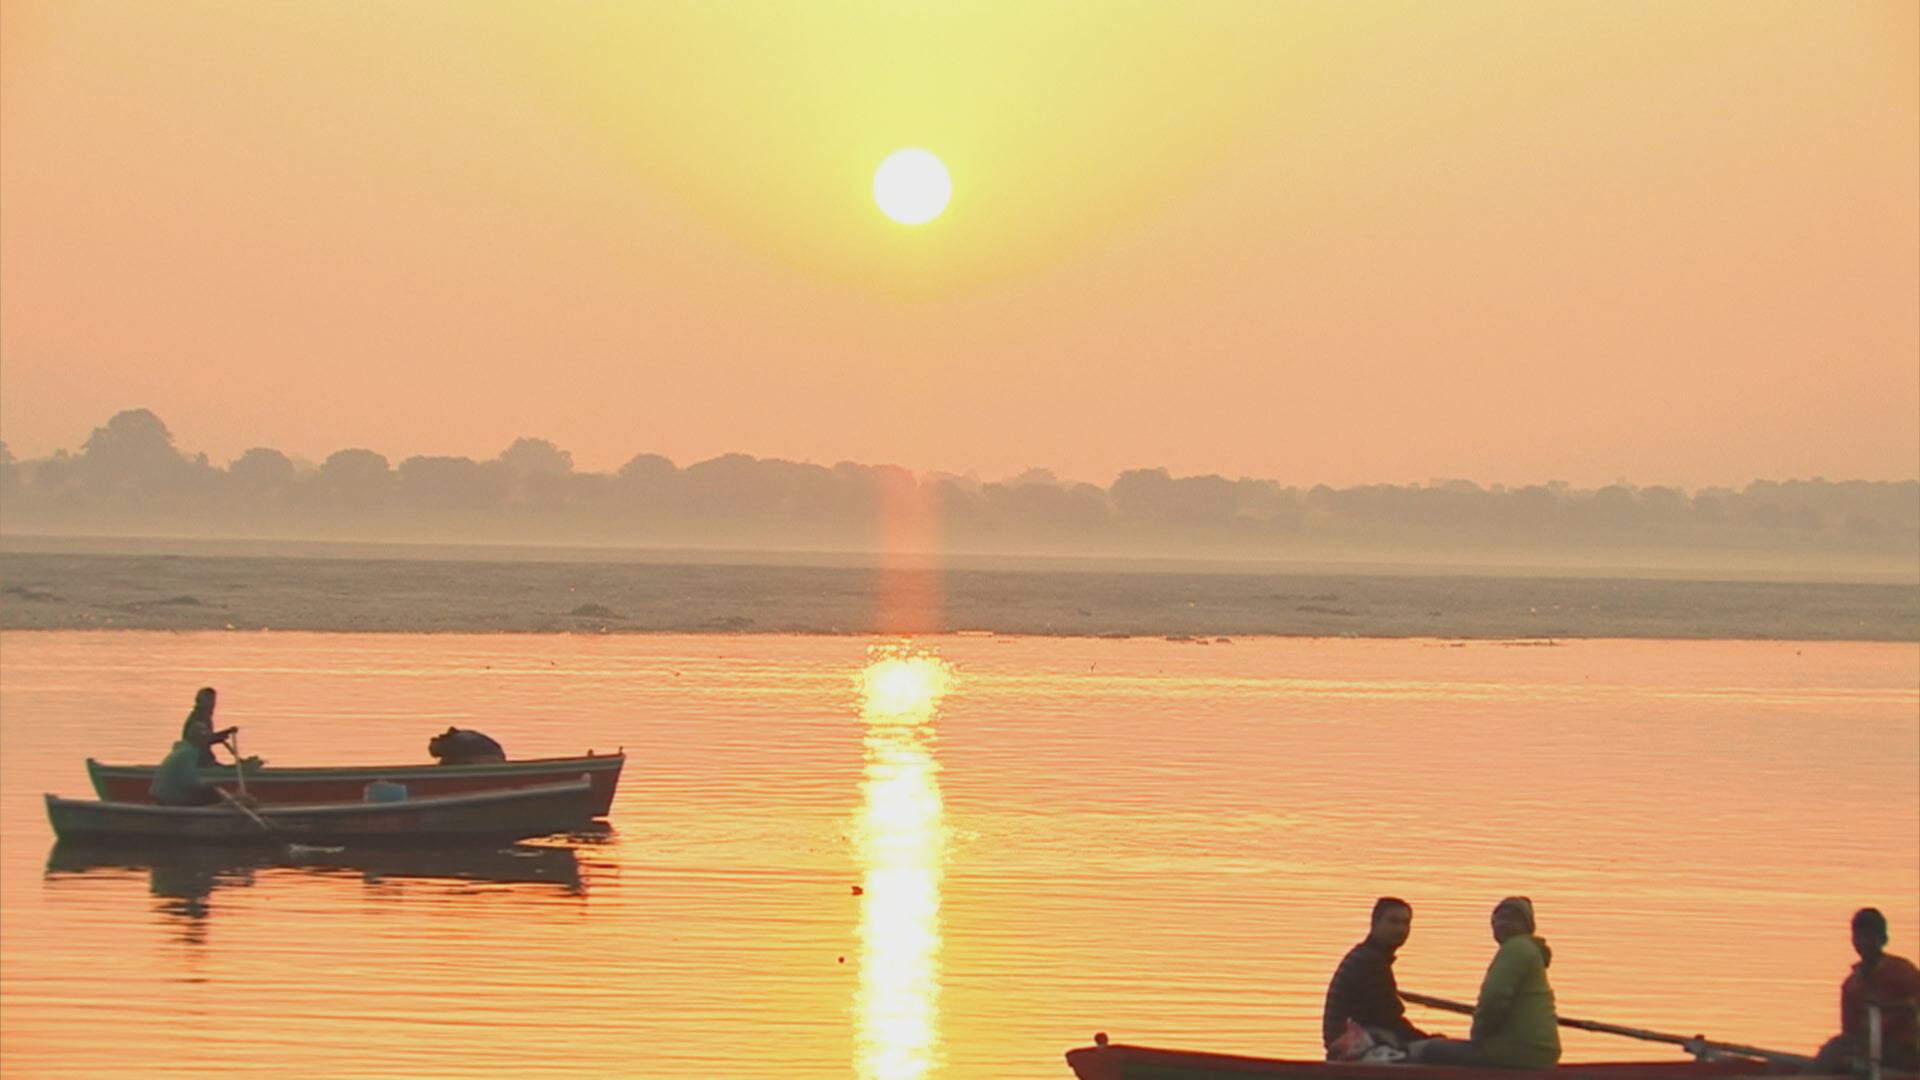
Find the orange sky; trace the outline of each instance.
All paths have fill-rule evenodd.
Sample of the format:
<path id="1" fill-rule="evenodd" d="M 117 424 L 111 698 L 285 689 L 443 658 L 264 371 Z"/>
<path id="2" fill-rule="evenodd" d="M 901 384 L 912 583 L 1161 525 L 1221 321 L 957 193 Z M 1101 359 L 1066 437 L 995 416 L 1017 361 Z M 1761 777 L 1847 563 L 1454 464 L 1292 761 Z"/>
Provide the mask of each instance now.
<path id="1" fill-rule="evenodd" d="M 1920 4 L 1832 2 L 1070 3 L 840 0 L 559 6 L 419 0 L 397 5 L 7 0 L 0 36 L 0 435 L 20 458 L 77 446 L 117 409 L 148 406 L 219 465 L 258 444 L 317 459 L 340 448 L 492 457 L 521 435 L 548 437 L 595 471 L 651 450 L 685 464 L 731 450 L 828 464 L 845 459 L 1001 477 L 1032 465 L 1102 484 L 1132 466 L 1338 484 L 1425 481 L 1740 484 L 1757 477 L 1913 478 L 1920 460 Z M 933 225 L 907 229 L 878 214 L 867 185 L 880 158 L 906 144 L 932 148 L 952 167 L 954 203 Z"/>

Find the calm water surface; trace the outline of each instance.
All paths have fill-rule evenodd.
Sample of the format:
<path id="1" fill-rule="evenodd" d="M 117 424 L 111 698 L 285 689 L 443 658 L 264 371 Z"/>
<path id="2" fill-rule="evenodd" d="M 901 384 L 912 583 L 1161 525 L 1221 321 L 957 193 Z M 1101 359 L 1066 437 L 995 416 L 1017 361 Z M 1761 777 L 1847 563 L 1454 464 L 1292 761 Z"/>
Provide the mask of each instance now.
<path id="1" fill-rule="evenodd" d="M 126 1076 L 999 1078 L 1068 1076 L 1060 1053 L 1102 1029 L 1126 1041 L 1264 1054 L 1315 1056 L 1324 982 L 1380 892 L 1408 897 L 1417 921 L 1398 968 L 1404 988 L 1470 1000 L 1492 948 L 1484 919 L 1494 899 L 1518 891 L 1534 897 L 1563 1014 L 1806 1051 L 1833 1028 L 1851 910 L 1877 903 L 1893 921 L 1895 953 L 1920 951 L 1920 646 L 1897 644 L 1584 640 L 1552 646 L 1424 640 L 1245 639 L 1223 644 L 963 636 L 894 643 L 842 637 L 28 632 L 0 635 L 0 1069 L 8 1078 Z M 164 751 L 200 684 L 221 689 L 221 722 L 242 725 L 242 748 L 282 765 L 423 760 L 427 737 L 451 724 L 485 729 L 518 757 L 625 748 L 631 756 L 607 834 L 481 852 L 200 859 L 54 848 L 40 793 L 89 794 L 82 759 L 152 760 Z M 1658 1046 L 1568 1032 L 1569 1060 L 1666 1058 Z M 1415 1021 L 1459 1035 L 1459 1019 L 1415 1012 Z"/>

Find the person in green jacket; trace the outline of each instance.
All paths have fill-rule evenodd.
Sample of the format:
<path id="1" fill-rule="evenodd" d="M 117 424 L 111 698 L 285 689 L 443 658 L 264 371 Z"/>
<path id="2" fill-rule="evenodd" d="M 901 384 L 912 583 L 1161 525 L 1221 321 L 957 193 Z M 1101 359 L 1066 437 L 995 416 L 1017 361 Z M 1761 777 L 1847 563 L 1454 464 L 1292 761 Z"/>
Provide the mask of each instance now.
<path id="1" fill-rule="evenodd" d="M 148 793 L 155 803 L 165 806 L 195 806 L 210 805 L 222 802 L 219 792 L 199 776 L 199 757 L 203 747 L 195 741 L 181 739 L 174 743 L 171 750 L 157 768 Z"/>
<path id="2" fill-rule="evenodd" d="M 1524 896 L 1505 897 L 1494 909 L 1491 918 L 1492 933 L 1499 946 L 1483 980 L 1475 1008 L 1469 1040 L 1434 1039 L 1417 1045 L 1415 1060 L 1430 1064 L 1533 1068 L 1547 1068 L 1557 1064 L 1561 1052 L 1554 995 L 1545 972 L 1551 961 L 1551 950 L 1537 934 L 1532 902 Z"/>

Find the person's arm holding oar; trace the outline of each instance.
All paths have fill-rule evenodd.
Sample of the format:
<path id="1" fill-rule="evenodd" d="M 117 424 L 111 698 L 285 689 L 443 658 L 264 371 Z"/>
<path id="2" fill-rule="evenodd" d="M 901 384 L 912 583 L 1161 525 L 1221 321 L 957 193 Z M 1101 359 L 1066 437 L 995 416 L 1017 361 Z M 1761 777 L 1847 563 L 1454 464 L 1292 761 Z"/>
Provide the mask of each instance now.
<path id="1" fill-rule="evenodd" d="M 252 808 L 252 800 L 246 790 L 245 774 L 247 763 L 238 750 L 237 743 L 237 727 L 228 729 L 224 740 L 235 759 L 236 781 L 239 790 L 237 797 L 218 787 L 222 798 L 235 808 L 242 812 L 268 833 L 274 832 L 273 825 Z"/>
<path id="2" fill-rule="evenodd" d="M 217 763 L 210 747 L 216 743 L 225 741 L 237 732 L 236 726 L 217 731 L 213 727 L 213 716 L 217 695 L 213 687 L 203 687 L 197 692 L 194 706 L 183 724 L 181 738 L 195 744 L 199 749 L 199 765 L 210 766 Z"/>
<path id="3" fill-rule="evenodd" d="M 237 745 L 237 727 L 231 727 L 225 732 L 222 740 L 228 747 L 230 753 L 233 757 L 238 793 L 242 800 L 248 800 L 245 776 L 247 763 L 239 751 Z"/>

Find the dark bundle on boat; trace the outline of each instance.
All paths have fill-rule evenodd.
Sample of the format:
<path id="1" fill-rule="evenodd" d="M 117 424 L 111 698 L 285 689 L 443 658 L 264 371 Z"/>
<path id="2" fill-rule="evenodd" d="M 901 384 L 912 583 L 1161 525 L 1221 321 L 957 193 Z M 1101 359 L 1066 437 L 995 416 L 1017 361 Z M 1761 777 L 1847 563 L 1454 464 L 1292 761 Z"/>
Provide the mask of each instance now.
<path id="1" fill-rule="evenodd" d="M 450 726 L 443 734 L 433 737 L 428 744 L 430 755 L 444 765 L 456 765 L 505 762 L 506 757 L 500 743 L 481 732 Z"/>

